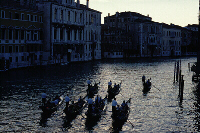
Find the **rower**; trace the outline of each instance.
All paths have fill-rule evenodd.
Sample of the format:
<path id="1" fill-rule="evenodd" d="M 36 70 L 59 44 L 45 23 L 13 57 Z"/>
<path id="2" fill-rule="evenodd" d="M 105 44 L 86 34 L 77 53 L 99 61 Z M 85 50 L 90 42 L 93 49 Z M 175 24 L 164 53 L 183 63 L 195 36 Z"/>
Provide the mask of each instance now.
<path id="1" fill-rule="evenodd" d="M 53 100 L 55 101 L 51 101 L 51 103 L 54 105 L 52 106 L 56 106 L 58 104 L 59 100 L 57 99 Z"/>
<path id="2" fill-rule="evenodd" d="M 123 108 L 126 106 L 125 99 L 121 105 Z"/>
<path id="3" fill-rule="evenodd" d="M 47 95 L 46 95 L 45 91 L 41 94 L 42 98 L 42 102 L 43 106 L 45 106 L 46 100 Z"/>
<path id="4" fill-rule="evenodd" d="M 97 95 L 95 99 L 95 103 L 97 107 L 98 107 L 98 106 L 100 102 L 100 97 Z"/>
<path id="5" fill-rule="evenodd" d="M 79 103 L 82 103 L 83 101 L 82 97 L 80 96 L 78 100 Z"/>
<path id="6" fill-rule="evenodd" d="M 88 91 L 90 89 L 91 83 L 90 79 L 88 79 L 87 81 L 88 87 Z"/>
<path id="7" fill-rule="evenodd" d="M 115 82 L 114 87 L 116 90 L 117 88 L 117 86 Z"/>
<path id="8" fill-rule="evenodd" d="M 70 99 L 68 96 L 68 93 L 67 96 L 65 98 L 66 106 L 66 110 L 68 110 L 68 107 Z"/>
<path id="9" fill-rule="evenodd" d="M 118 105 L 116 101 L 116 98 L 114 98 L 114 100 L 112 102 L 112 112 L 114 116 L 116 113 L 116 106 Z"/>
<path id="10" fill-rule="evenodd" d="M 142 78 L 142 82 L 145 83 L 145 76 L 143 74 Z"/>
<path id="11" fill-rule="evenodd" d="M 111 87 L 112 89 L 112 82 L 111 79 L 109 83 L 108 81 L 108 91 Z"/>
<path id="12" fill-rule="evenodd" d="M 87 101 L 89 105 L 88 106 L 89 113 L 92 109 L 93 102 L 92 98 L 89 98 Z"/>

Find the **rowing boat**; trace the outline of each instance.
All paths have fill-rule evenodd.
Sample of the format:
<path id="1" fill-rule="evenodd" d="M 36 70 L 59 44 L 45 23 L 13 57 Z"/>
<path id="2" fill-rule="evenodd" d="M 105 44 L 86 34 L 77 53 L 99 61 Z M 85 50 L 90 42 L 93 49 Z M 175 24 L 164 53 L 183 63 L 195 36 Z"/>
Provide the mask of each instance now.
<path id="1" fill-rule="evenodd" d="M 87 96 L 89 97 L 93 97 L 94 95 L 98 93 L 98 84 L 96 83 L 95 82 L 94 86 L 89 86 L 91 87 L 87 89 Z"/>
<path id="2" fill-rule="evenodd" d="M 117 95 L 118 95 L 121 89 L 121 83 L 117 85 L 112 88 L 112 87 L 108 89 L 107 93 L 108 91 L 108 99 L 111 100 Z"/>
<path id="3" fill-rule="evenodd" d="M 60 96 L 58 99 L 58 103 L 56 106 L 55 104 L 50 102 L 51 101 L 46 101 L 48 102 L 44 105 L 39 106 L 40 109 L 42 109 L 43 113 L 44 114 L 48 116 L 50 116 L 53 112 L 57 111 L 59 107 L 60 107 L 63 102 L 64 97 L 63 99 L 64 96 Z"/>

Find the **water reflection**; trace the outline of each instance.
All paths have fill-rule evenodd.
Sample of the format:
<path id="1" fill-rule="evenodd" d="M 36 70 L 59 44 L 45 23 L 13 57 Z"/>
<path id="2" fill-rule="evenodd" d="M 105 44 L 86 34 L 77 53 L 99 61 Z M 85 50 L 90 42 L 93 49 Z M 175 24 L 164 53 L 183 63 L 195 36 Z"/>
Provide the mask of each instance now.
<path id="1" fill-rule="evenodd" d="M 193 87 L 197 85 L 191 82 L 192 73 L 188 71 L 188 62 L 195 62 L 197 58 L 182 58 L 182 74 L 184 74 L 185 85 L 184 90 L 184 98 L 182 104 L 179 106 L 178 93 L 178 88 L 173 82 L 173 78 L 174 62 L 179 59 L 152 59 L 130 60 L 113 60 L 77 63 L 66 66 L 61 66 L 41 67 L 41 68 L 10 71 L 5 73 L 0 73 L 0 122 L 0 132 L 8 131 L 12 132 L 16 131 L 21 132 L 66 132 L 86 132 L 90 131 L 101 132 L 109 132 L 111 128 L 116 127 L 111 117 L 111 100 L 107 104 L 107 110 L 96 122 L 92 120 L 92 122 L 85 117 L 86 108 L 75 118 L 73 120 L 67 121 L 63 112 L 65 107 L 64 103 L 54 115 L 47 119 L 41 115 L 41 111 L 38 107 L 41 103 L 41 94 L 45 89 L 49 97 L 62 94 L 69 94 L 71 98 L 75 101 L 81 96 L 84 97 L 86 94 L 87 85 L 86 80 L 91 77 L 92 82 L 100 82 L 98 94 L 104 98 L 107 94 L 108 81 L 112 80 L 113 83 L 118 83 L 122 81 L 122 89 L 116 97 L 119 103 L 131 97 L 132 101 L 130 113 L 128 118 L 135 128 L 127 121 L 119 128 L 124 132 L 179 132 L 183 131 L 194 132 L 199 132 L 200 130 L 199 124 L 200 120 L 199 113 L 200 115 L 199 103 L 200 105 L 199 91 L 195 92 Z M 143 96 L 141 78 L 143 74 L 152 78 L 152 87 L 148 95 Z"/>
<path id="2" fill-rule="evenodd" d="M 195 127 L 199 133 L 200 131 L 200 83 L 197 83 L 197 84 L 194 90 L 195 100 L 194 104 L 195 110 L 194 112 L 195 116 L 194 118 L 195 122 Z"/>

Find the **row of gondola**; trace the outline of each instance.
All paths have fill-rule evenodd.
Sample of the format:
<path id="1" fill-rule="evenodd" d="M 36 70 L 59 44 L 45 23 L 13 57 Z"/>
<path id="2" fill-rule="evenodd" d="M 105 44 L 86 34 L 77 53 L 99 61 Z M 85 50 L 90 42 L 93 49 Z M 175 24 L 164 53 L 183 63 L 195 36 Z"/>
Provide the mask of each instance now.
<path id="1" fill-rule="evenodd" d="M 67 105 L 63 111 L 66 115 L 65 120 L 66 118 L 66 123 L 68 123 L 69 124 L 72 120 L 76 118 L 76 116 L 81 114 L 82 110 L 87 106 L 88 106 L 88 109 L 86 113 L 84 114 L 87 116 L 86 120 L 86 124 L 91 122 L 90 121 L 100 120 L 98 119 L 101 117 L 101 113 L 106 110 L 106 103 L 107 103 L 111 102 L 114 97 L 118 94 L 120 93 L 121 87 L 121 83 L 117 85 L 116 84 L 112 87 L 113 86 L 108 86 L 108 95 L 106 95 L 106 97 L 102 99 L 103 98 L 97 96 L 97 99 L 91 104 L 87 103 L 85 99 L 86 97 L 89 99 L 93 98 L 95 94 L 99 93 L 98 92 L 99 87 L 98 84 L 95 83 L 92 87 L 92 85 L 89 86 L 88 84 L 87 95 L 83 98 L 81 98 L 76 102 L 71 101 L 73 102 L 71 104 Z M 131 99 L 128 99 L 127 102 L 123 103 L 122 104 L 122 106 L 117 106 L 116 108 L 116 112 L 113 113 L 111 117 L 112 117 L 113 121 L 113 128 L 115 131 L 115 126 L 118 130 L 121 124 L 121 127 L 128 118 L 130 110 L 129 105 Z M 53 112 L 57 111 L 57 108 L 62 104 L 64 97 L 63 99 L 63 96 L 58 97 L 58 96 L 54 99 L 56 99 L 58 103 L 57 104 L 51 103 L 48 101 L 39 108 L 41 108 L 43 112 L 43 116 L 46 118 L 50 117 Z M 144 87 L 143 89 L 143 93 L 149 92 L 151 85 L 149 81 L 147 82 L 143 82 Z M 124 104 L 126 105 L 123 106 L 123 104 Z"/>

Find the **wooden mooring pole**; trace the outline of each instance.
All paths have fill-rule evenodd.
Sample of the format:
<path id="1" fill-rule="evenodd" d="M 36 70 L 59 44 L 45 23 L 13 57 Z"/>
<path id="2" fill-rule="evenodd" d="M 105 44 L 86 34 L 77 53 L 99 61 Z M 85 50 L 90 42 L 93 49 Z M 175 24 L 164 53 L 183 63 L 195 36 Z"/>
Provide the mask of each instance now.
<path id="1" fill-rule="evenodd" d="M 180 101 L 182 104 L 183 96 L 184 83 L 183 76 L 185 75 L 181 75 L 181 81 L 180 90 L 179 88 L 180 96 L 179 94 L 180 98 Z"/>
<path id="2" fill-rule="evenodd" d="M 175 84 L 176 74 L 176 63 L 175 61 L 174 70 L 174 82 Z"/>

